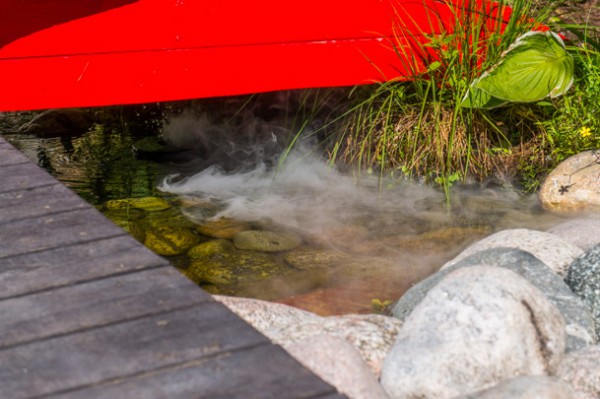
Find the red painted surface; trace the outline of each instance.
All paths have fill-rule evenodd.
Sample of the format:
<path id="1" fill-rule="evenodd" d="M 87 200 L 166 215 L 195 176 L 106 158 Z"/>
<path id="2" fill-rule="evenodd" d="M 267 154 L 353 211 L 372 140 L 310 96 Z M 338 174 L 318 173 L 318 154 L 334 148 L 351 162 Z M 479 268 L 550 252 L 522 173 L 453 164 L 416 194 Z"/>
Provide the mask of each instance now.
<path id="1" fill-rule="evenodd" d="M 397 52 L 393 51 L 391 43 L 400 41 L 394 31 L 400 24 L 420 41 L 421 35 L 451 28 L 453 8 L 440 1 L 428 0 L 304 0 L 297 2 L 278 0 L 107 0 L 85 1 L 59 0 L 0 0 L 0 111 L 136 103 L 243 94 L 285 89 L 355 85 L 406 76 L 408 72 Z M 440 21 L 432 21 L 431 15 L 441 15 Z"/>

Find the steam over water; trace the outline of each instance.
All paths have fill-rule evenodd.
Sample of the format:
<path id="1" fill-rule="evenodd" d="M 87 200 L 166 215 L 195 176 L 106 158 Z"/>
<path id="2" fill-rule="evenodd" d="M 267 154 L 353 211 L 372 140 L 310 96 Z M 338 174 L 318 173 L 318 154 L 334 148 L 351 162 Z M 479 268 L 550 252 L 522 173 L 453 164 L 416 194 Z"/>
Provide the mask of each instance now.
<path id="1" fill-rule="evenodd" d="M 162 118 L 143 120 L 143 130 L 125 129 L 112 114 L 72 137 L 40 136 L 18 127 L 18 123 L 5 119 L 7 137 L 25 153 L 111 217 L 119 217 L 107 205 L 109 200 L 157 195 L 156 185 L 173 207 L 164 212 L 127 212 L 124 226 L 136 225 L 143 233 L 156 232 L 155 220 L 167 226 L 176 225 L 203 242 L 213 237 L 201 229 L 212 221 L 229 220 L 255 230 L 291 233 L 301 238 L 301 245 L 294 250 L 274 253 L 233 249 L 232 241 L 220 242 L 230 251 L 196 264 L 205 271 L 213 266 L 214 275 L 204 274 L 196 279 L 202 287 L 212 292 L 279 301 L 324 314 L 372 312 L 372 301 L 396 300 L 412 285 L 435 271 L 472 242 L 499 230 L 513 228 L 545 229 L 562 221 L 562 217 L 542 212 L 535 197 L 523 196 L 510 187 L 493 182 L 467 187 L 453 187 L 449 207 L 441 190 L 408 180 L 398 171 L 381 176 L 367 173 L 343 172 L 329 165 L 323 156 L 322 110 L 306 110 L 299 116 L 300 95 L 285 93 L 274 93 L 254 102 L 235 98 L 189 104 L 184 111 L 170 116 L 161 127 Z M 186 247 L 181 254 L 169 258 L 185 272 L 195 263 Z M 156 126 L 167 146 L 146 131 L 147 126 Z M 288 153 L 288 145 L 293 139 L 296 143 Z M 95 122 L 92 114 L 86 112 L 86 117 Z"/>
<path id="2" fill-rule="evenodd" d="M 185 113 L 171 119 L 164 129 L 164 135 L 174 143 L 183 138 L 194 143 L 206 143 L 217 151 L 198 150 L 208 158 L 193 174 L 185 176 L 173 174 L 160 181 L 159 190 L 186 198 L 211 203 L 213 207 L 182 209 L 185 215 L 197 223 L 224 217 L 255 223 L 259 228 L 292 231 L 301 236 L 306 247 L 343 253 L 346 260 L 318 278 L 298 287 L 298 275 L 289 280 L 284 278 L 248 287 L 238 294 L 278 300 L 304 307 L 313 301 L 309 308 L 324 313 L 337 313 L 357 310 L 356 303 L 361 302 L 366 306 L 358 311 L 368 310 L 370 299 L 396 299 L 414 283 L 432 273 L 471 242 L 500 229 L 522 227 L 544 229 L 560 221 L 558 216 L 545 214 L 539 208 L 535 198 L 520 196 L 513 190 L 499 186 L 454 189 L 449 208 L 442 192 L 432 187 L 411 182 L 403 177 L 383 177 L 366 174 L 341 173 L 316 154 L 322 151 L 314 148 L 317 143 L 305 140 L 281 159 L 284 143 L 291 133 L 289 126 L 279 120 L 266 122 L 259 119 L 243 118 L 245 126 L 212 126 L 205 117 Z M 334 307 L 324 309 L 326 302 Z M 324 305 L 315 305 L 314 301 L 321 301 Z"/>

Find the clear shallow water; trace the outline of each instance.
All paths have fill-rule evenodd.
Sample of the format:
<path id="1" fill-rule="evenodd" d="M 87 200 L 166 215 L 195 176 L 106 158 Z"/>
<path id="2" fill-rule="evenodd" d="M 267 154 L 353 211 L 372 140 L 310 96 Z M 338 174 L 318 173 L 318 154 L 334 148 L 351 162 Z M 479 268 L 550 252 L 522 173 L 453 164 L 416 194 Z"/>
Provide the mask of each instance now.
<path id="1" fill-rule="evenodd" d="M 280 139 L 291 128 L 280 118 L 268 119 L 247 115 L 236 121 L 217 122 L 207 114 L 184 112 L 171 117 L 154 132 L 148 134 L 157 123 L 134 124 L 127 121 L 101 118 L 92 122 L 86 133 L 70 137 L 42 137 L 15 129 L 22 121 L 3 121 L 4 137 L 111 218 L 106 201 L 123 198 L 157 196 L 164 198 L 174 207 L 166 211 L 130 213 L 128 223 L 139 224 L 147 233 L 161 225 L 188 229 L 200 243 L 213 239 L 200 227 L 223 219 L 246 228 L 292 233 L 301 238 L 301 245 L 294 250 L 274 253 L 242 251 L 227 247 L 228 252 L 212 256 L 206 266 L 215 267 L 216 258 L 237 275 L 228 279 L 207 278 L 199 283 L 211 292 L 254 297 L 283 302 L 324 314 L 374 311 L 385 301 L 393 301 L 412 285 L 435 271 L 470 243 L 495 231 L 510 228 L 545 229 L 564 220 L 561 216 L 542 211 L 535 197 L 522 196 L 512 189 L 492 184 L 453 188 L 449 206 L 439 190 L 400 178 L 381 180 L 378 176 L 343 174 L 330 167 L 317 155 L 307 140 L 279 163 Z M 193 263 L 189 254 L 170 256 L 174 264 L 184 270 Z"/>

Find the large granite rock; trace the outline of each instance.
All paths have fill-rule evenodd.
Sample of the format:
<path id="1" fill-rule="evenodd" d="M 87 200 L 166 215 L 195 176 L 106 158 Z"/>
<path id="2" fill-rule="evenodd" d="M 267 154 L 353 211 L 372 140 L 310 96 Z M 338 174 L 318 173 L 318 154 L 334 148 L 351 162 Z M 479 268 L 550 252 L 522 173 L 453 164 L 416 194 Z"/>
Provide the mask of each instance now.
<path id="1" fill-rule="evenodd" d="M 453 399 L 577 399 L 576 393 L 570 385 L 558 379 L 547 376 L 522 376 L 506 380 L 495 386 L 485 390 L 455 398 Z"/>
<path id="2" fill-rule="evenodd" d="M 351 315 L 323 317 L 290 306 L 253 299 L 222 296 L 215 296 L 216 299 L 224 304 L 274 342 L 285 347 L 289 345 L 309 339 L 314 336 L 327 335 L 344 339 L 354 346 L 375 375 L 379 375 L 383 361 L 392 346 L 403 322 L 395 318 L 372 314 L 366 315 Z"/>
<path id="3" fill-rule="evenodd" d="M 506 379 L 519 375 L 544 375 L 554 371 L 563 356 L 565 340 L 564 321 L 557 308 L 536 288 L 521 276 L 507 269 L 495 267 L 473 266 L 453 271 L 431 289 L 406 320 L 391 351 L 385 359 L 381 374 L 381 383 L 391 398 L 448 398 L 488 388 Z"/>
<path id="4" fill-rule="evenodd" d="M 556 376 L 563 380 L 568 382 L 576 389 L 582 392 L 586 392 L 594 398 L 600 398 L 600 346 L 594 345 L 570 353 L 566 355 L 559 365 L 556 372 Z"/>
<path id="5" fill-rule="evenodd" d="M 543 207 L 550 210 L 565 212 L 588 210 L 600 210 L 600 180 L 598 177 L 600 174 L 600 152 L 597 150 L 583 152 L 570 157 L 557 166 L 548 176 L 545 180 L 539 192 L 539 198 Z"/>
<path id="6" fill-rule="evenodd" d="M 596 333 L 593 319 L 588 307 L 571 290 L 563 280 L 538 259 L 529 253 L 515 248 L 494 248 L 475 253 L 421 281 L 406 292 L 392 308 L 392 314 L 404 321 L 408 316 L 434 286 L 440 282 L 448 273 L 461 268 L 481 265 L 499 267 L 511 270 L 525 278 L 542 292 L 560 311 L 565 321 L 567 337 L 566 346 L 568 352 L 596 342 Z"/>
<path id="7" fill-rule="evenodd" d="M 316 335 L 297 342 L 284 345 L 284 349 L 305 366 L 337 389 L 341 393 L 346 395 L 351 399 L 388 399 L 387 395 L 369 368 L 365 363 L 358 352 L 349 342 L 342 338 L 330 335 Z"/>
<path id="8" fill-rule="evenodd" d="M 560 276 L 564 276 L 568 267 L 574 259 L 584 252 L 582 249 L 559 238 L 552 234 L 534 230 L 522 229 L 511 229 L 501 231 L 491 235 L 469 246 L 453 259 L 442 266 L 442 269 L 446 268 L 475 253 L 486 249 L 503 247 L 516 248 L 529 252 L 538 258 Z"/>
<path id="9" fill-rule="evenodd" d="M 597 337 L 600 338 L 599 330 L 600 326 L 600 245 L 597 245 L 575 260 L 571 265 L 566 276 L 565 281 L 577 296 L 578 295 L 590 309 L 596 328 Z"/>

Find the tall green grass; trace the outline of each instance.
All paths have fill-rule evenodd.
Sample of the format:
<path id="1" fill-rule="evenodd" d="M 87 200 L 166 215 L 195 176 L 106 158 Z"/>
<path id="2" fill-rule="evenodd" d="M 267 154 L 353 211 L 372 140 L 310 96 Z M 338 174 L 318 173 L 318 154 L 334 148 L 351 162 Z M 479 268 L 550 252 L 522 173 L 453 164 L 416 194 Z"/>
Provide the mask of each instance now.
<path id="1" fill-rule="evenodd" d="M 545 24 L 550 14 L 550 7 L 542 8 L 531 0 L 516 0 L 510 3 L 503 0 L 493 5 L 496 13 L 487 6 L 466 1 L 452 12 L 452 30 L 434 36 L 425 32 L 415 35 L 413 21 L 398 20 L 395 28 L 396 36 L 392 45 L 398 56 L 398 68 L 408 72 L 408 79 L 383 83 L 375 87 L 359 87 L 353 92 L 337 133 L 331 140 L 330 158 L 332 162 L 356 165 L 359 170 L 375 170 L 383 177 L 399 170 L 404 175 L 440 184 L 446 191 L 456 179 L 483 179 L 493 174 L 511 174 L 537 148 L 545 127 L 540 124 L 537 115 L 530 114 L 530 106 L 513 106 L 499 110 L 466 109 L 459 106 L 471 82 L 484 71 L 499 61 L 501 55 L 519 35 Z M 440 8 L 430 8 L 430 30 L 438 29 L 441 19 Z M 509 17 L 501 21 L 504 11 L 509 5 L 513 10 Z"/>

